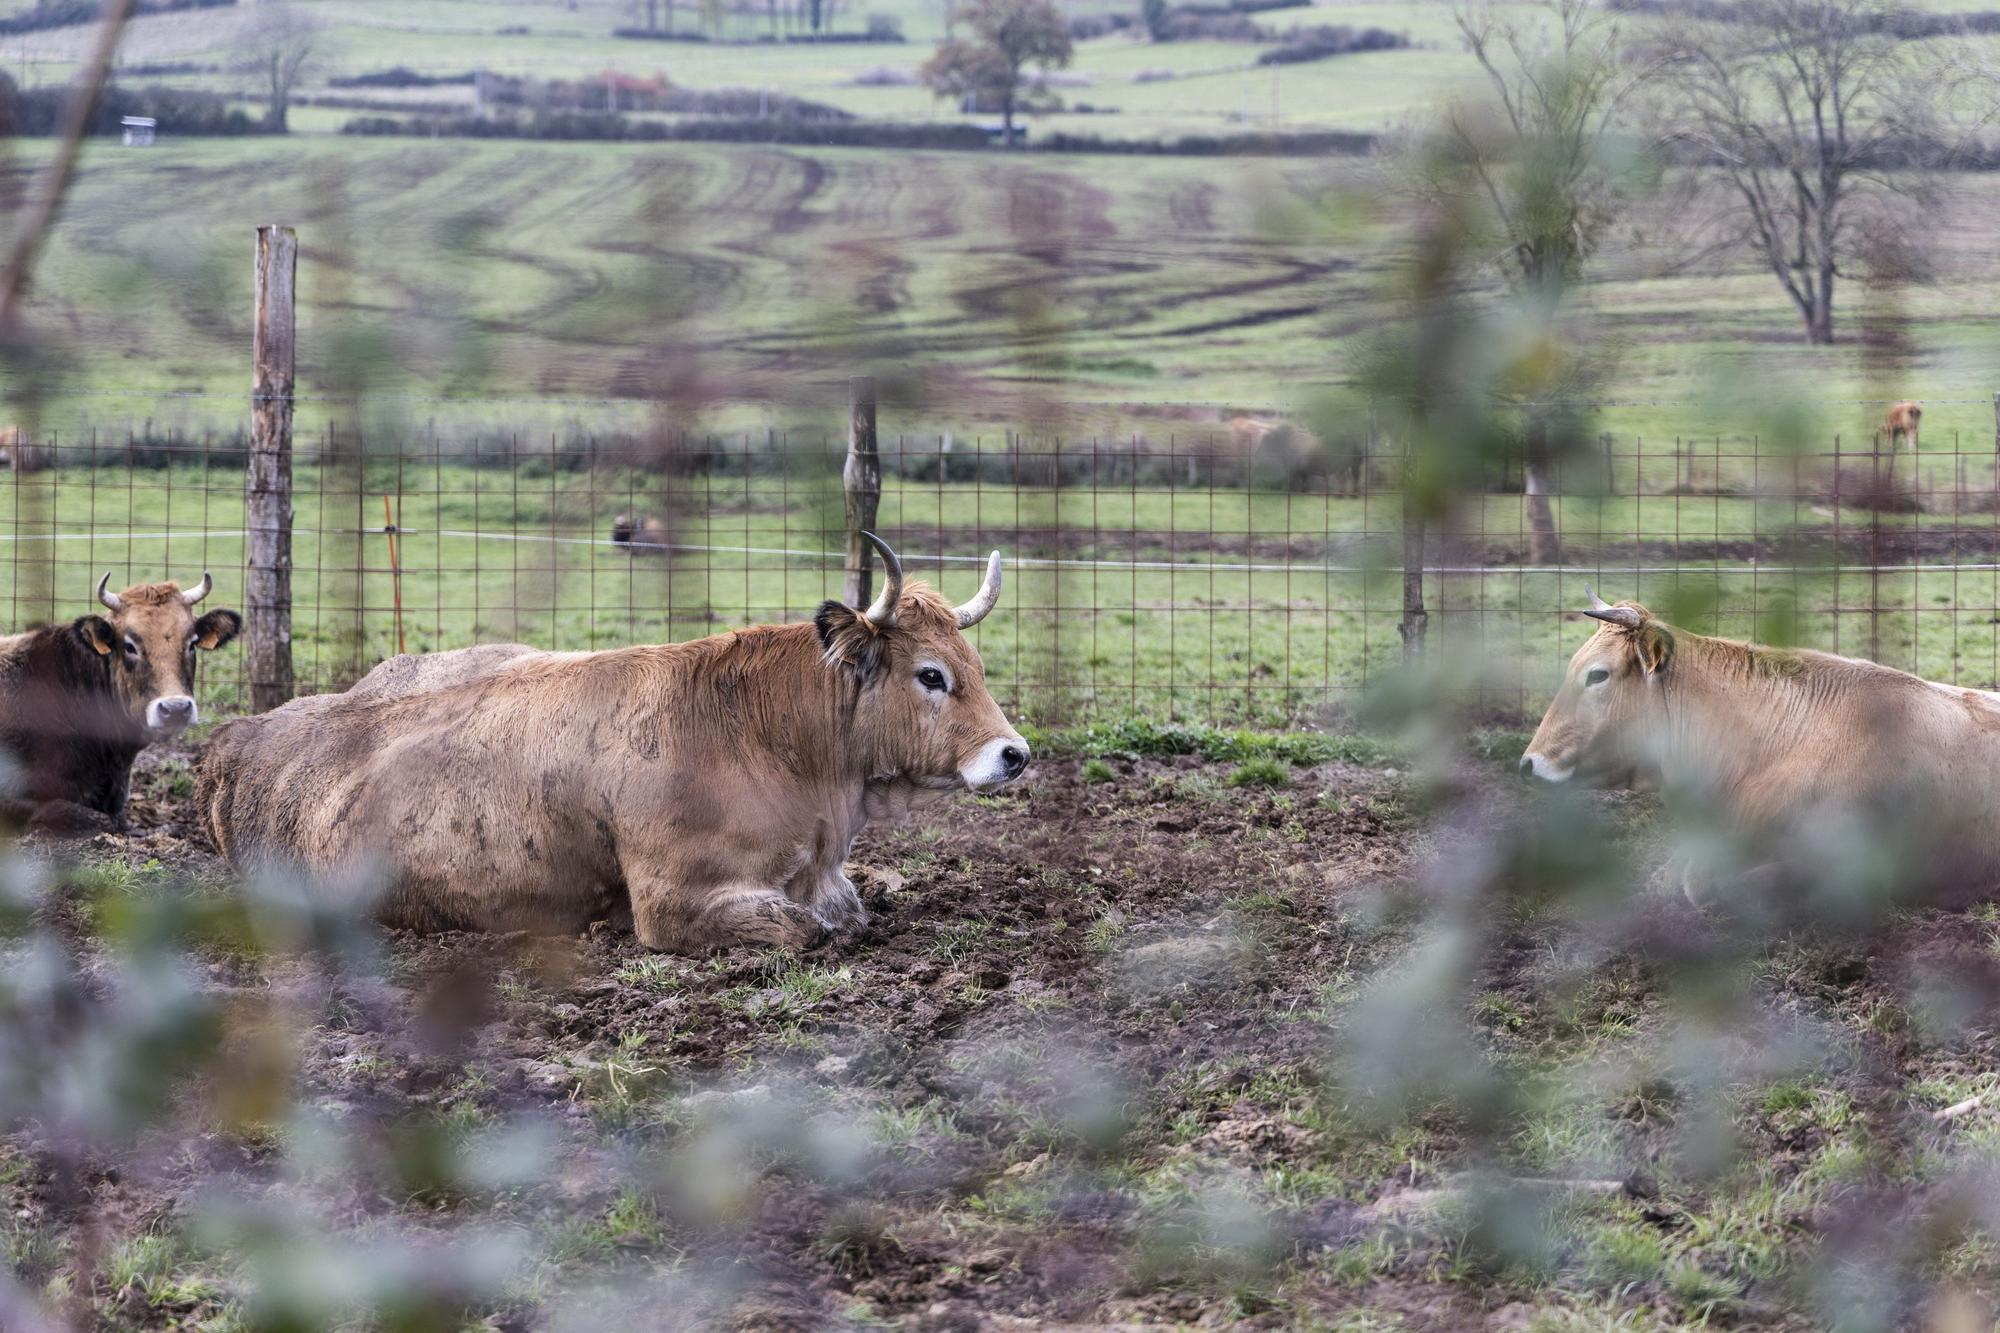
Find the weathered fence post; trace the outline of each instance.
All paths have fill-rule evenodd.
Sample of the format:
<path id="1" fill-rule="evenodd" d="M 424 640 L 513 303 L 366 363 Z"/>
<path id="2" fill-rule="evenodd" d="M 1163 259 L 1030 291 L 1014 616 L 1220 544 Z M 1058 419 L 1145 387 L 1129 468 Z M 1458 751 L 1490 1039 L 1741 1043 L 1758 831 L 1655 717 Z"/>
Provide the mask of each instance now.
<path id="1" fill-rule="evenodd" d="M 291 227 L 269 225 L 257 227 L 253 351 L 252 430 L 246 489 L 249 541 L 247 586 L 245 592 L 247 655 L 252 712 L 262 712 L 288 701 L 292 695 L 291 614 L 292 434 L 294 391 L 296 236 Z"/>
<path id="2" fill-rule="evenodd" d="M 850 426 L 846 458 L 842 476 L 846 516 L 845 600 L 849 606 L 864 607 L 872 601 L 872 549 L 860 534 L 875 527 L 881 490 L 881 477 L 877 435 L 875 387 L 873 377 L 857 376 L 850 379 Z"/>
<path id="3" fill-rule="evenodd" d="M 1402 614 L 1398 627 L 1405 663 L 1413 663 L 1423 659 L 1428 618 L 1423 599 L 1426 534 L 1425 514 L 1419 498 L 1411 448 L 1406 442 L 1402 484 L 1403 585 Z"/>
<path id="4" fill-rule="evenodd" d="M 2000 391 L 1996 391 L 1994 395 L 1995 429 L 1995 449 L 1996 455 L 2000 455 Z"/>

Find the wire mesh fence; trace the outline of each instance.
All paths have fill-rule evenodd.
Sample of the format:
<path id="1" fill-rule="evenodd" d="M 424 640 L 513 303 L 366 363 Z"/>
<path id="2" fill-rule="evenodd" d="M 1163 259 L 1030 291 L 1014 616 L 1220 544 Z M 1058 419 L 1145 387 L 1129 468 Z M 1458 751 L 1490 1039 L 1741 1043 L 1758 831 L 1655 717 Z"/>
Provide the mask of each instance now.
<path id="1" fill-rule="evenodd" d="M 1222 724 L 1289 725 L 1327 721 L 1402 661 L 1403 459 L 1390 447 L 1309 450 L 1221 431 L 1126 441 L 884 436 L 879 528 L 914 574 L 968 594 L 990 548 L 1003 551 L 1009 577 L 999 610 L 974 632 L 997 698 L 1016 716 L 1044 726 L 1131 715 Z M 1990 448 L 1929 439 L 1920 453 L 1872 439 L 1802 451 L 1731 439 L 1607 438 L 1549 472 L 1544 523 L 1516 464 L 1493 468 L 1430 533 L 1424 553 L 1428 654 L 1459 666 L 1488 716 L 1523 718 L 1542 708 L 1585 629 L 1576 619 L 1588 583 L 1606 598 L 1635 597 L 1689 629 L 1831 649 L 1966 686 L 2000 685 L 2000 509 Z M 330 429 L 297 444 L 293 505 L 293 650 L 298 690 L 339 690 L 386 656 L 512 639 L 563 651 L 683 639 L 755 623 L 804 619 L 841 589 L 843 440 L 795 433 L 637 438 L 368 440 Z M 16 445 L 0 478 L 0 553 L 8 631 L 83 613 L 101 573 L 114 585 L 216 573 L 219 602 L 240 605 L 246 556 L 243 438 L 100 435 Z M 247 706 L 240 654 L 205 665 L 204 707 L 227 714 Z"/>

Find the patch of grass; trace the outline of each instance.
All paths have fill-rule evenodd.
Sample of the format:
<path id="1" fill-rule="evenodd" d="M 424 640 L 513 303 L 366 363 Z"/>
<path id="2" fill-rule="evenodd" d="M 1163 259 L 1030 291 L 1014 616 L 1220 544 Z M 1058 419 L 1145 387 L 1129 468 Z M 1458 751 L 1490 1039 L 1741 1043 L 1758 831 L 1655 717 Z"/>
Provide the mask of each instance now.
<path id="1" fill-rule="evenodd" d="M 1096 919 L 1086 933 L 1086 942 L 1093 951 L 1100 953 L 1109 953 L 1114 949 L 1127 930 L 1127 923 L 1123 914 L 1114 910 Z"/>
<path id="2" fill-rule="evenodd" d="M 1289 786 L 1291 781 L 1290 768 L 1283 762 L 1270 756 L 1257 756 L 1246 760 L 1231 772 L 1227 780 L 1229 786 L 1280 788 Z"/>
<path id="3" fill-rule="evenodd" d="M 1645 1223 L 1599 1223 L 1582 1229 L 1589 1248 L 1586 1266 L 1594 1282 L 1614 1288 L 1628 1283 L 1656 1281 L 1665 1273 L 1669 1259 L 1668 1248 L 1657 1229 Z"/>
<path id="4" fill-rule="evenodd" d="M 1080 771 L 1081 780 L 1086 783 L 1095 784 L 1109 783 L 1117 779 L 1117 771 L 1109 761 L 1099 757 L 1093 757 L 1086 760 Z"/>
<path id="5" fill-rule="evenodd" d="M 659 1211 L 648 1197 L 629 1188 L 618 1195 L 601 1213 L 591 1218 L 573 1221 L 559 1229 L 551 1241 L 548 1252 L 550 1261 L 558 1266 L 603 1267 L 632 1254 L 656 1255 L 664 1251 L 677 1260 L 678 1254 L 668 1242 L 668 1232 Z"/>
<path id="6" fill-rule="evenodd" d="M 1297 909 L 1290 899 L 1278 891 L 1267 889 L 1261 889 L 1229 900 L 1229 905 L 1235 910 L 1247 913 L 1292 913 Z"/>
<path id="7" fill-rule="evenodd" d="M 123 1300 L 128 1292 L 136 1292 L 151 1308 L 184 1307 L 222 1299 L 223 1288 L 206 1278 L 186 1271 L 191 1255 L 188 1247 L 172 1232 L 139 1236 L 125 1241 L 115 1249 L 105 1272 L 115 1300 Z"/>
<path id="8" fill-rule="evenodd" d="M 658 955 L 648 955 L 620 967 L 614 974 L 614 979 L 621 984 L 640 989 L 659 991 L 678 990 L 682 984 L 677 963 Z"/>
<path id="9" fill-rule="evenodd" d="M 1525 1010 L 1512 998 L 1498 992 L 1490 992 L 1479 997 L 1473 1005 L 1474 1019 L 1483 1026 L 1495 1031 L 1518 1032 L 1527 1025 L 1529 1016 Z"/>
<path id="10" fill-rule="evenodd" d="M 1705 1320 L 1712 1316 L 1717 1309 L 1738 1297 L 1742 1291 L 1742 1284 L 1735 1279 L 1710 1273 L 1697 1264 L 1690 1262 L 1674 1264 L 1667 1274 L 1666 1283 L 1669 1294 L 1689 1317 Z"/>
<path id="11" fill-rule="evenodd" d="M 796 1011 L 809 1010 L 835 991 L 850 983 L 853 975 L 851 968 L 844 966 L 838 968 L 795 965 L 786 971 L 778 983 L 788 1007 Z"/>
<path id="12" fill-rule="evenodd" d="M 969 956 L 975 947 L 990 932 L 990 923 L 982 920 L 966 920 L 942 925 L 926 951 L 932 956 L 949 963 L 955 963 Z"/>
<path id="13" fill-rule="evenodd" d="M 914 1107 L 879 1110 L 871 1118 L 871 1133 L 877 1142 L 888 1147 L 904 1147 L 922 1138 L 931 1137 L 950 1139 L 961 1137 L 961 1133 L 948 1108 L 938 1100 L 932 1099 Z"/>
<path id="14" fill-rule="evenodd" d="M 1171 790 L 1173 798 L 1179 801 L 1197 804 L 1212 804 L 1225 799 L 1226 788 L 1207 773 L 1195 772 L 1186 774 L 1173 783 Z"/>
<path id="15" fill-rule="evenodd" d="M 1375 737 L 1307 732 L 1263 732 L 1163 723 L 1141 718 L 1128 718 L 1075 728 L 1037 731 L 1027 737 L 1038 751 L 1091 758 L 1135 758 L 1198 755 L 1212 762 L 1242 764 L 1257 758 L 1297 766 L 1310 766 L 1337 761 L 1363 765 L 1381 764 L 1398 756 L 1393 744 Z"/>
<path id="16" fill-rule="evenodd" d="M 650 1041 L 648 1034 L 634 1031 L 623 1034 L 614 1053 L 584 1069 L 582 1076 L 582 1095 L 594 1118 L 604 1127 L 614 1129 L 628 1126 L 642 1117 L 648 1104 L 665 1092 L 669 1080 L 667 1071 L 654 1061 L 647 1049 Z"/>
<path id="17" fill-rule="evenodd" d="M 10 1220 L 0 1232 L 0 1258 L 4 1258 L 6 1269 L 25 1283 L 39 1286 L 66 1260 L 67 1247 L 59 1234 L 24 1220 Z"/>
<path id="18" fill-rule="evenodd" d="M 835 1209 L 823 1223 L 816 1248 L 819 1256 L 837 1271 L 848 1276 L 870 1276 L 890 1258 L 902 1252 L 903 1248 L 880 1211 L 866 1204 L 854 1203 Z"/>

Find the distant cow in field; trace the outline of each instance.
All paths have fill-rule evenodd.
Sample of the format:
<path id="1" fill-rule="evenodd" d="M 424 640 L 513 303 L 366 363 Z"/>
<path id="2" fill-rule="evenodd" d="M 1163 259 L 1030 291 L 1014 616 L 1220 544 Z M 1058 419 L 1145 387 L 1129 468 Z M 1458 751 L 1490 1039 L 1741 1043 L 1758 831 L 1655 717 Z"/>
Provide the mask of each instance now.
<path id="1" fill-rule="evenodd" d="M 337 881 L 379 872 L 388 889 L 377 914 L 409 928 L 567 931 L 626 910 L 642 944 L 692 952 L 752 941 L 797 946 L 865 917 L 842 863 L 863 826 L 924 793 L 996 790 L 1025 771 L 1030 750 L 988 694 L 979 657 L 963 634 L 997 604 L 1002 573 L 996 551 L 977 595 L 955 608 L 923 584 L 905 584 L 897 554 L 871 535 L 886 564 L 883 593 L 863 612 L 828 600 L 809 624 L 762 626 L 685 643 L 560 654 L 501 644 L 384 663 L 345 694 L 306 698 L 219 730 L 199 767 L 199 808 L 214 843 L 238 868 L 278 864 Z"/>
<path id="2" fill-rule="evenodd" d="M 1712 802 L 1728 830 L 1789 846 L 1788 855 L 1807 856 L 1860 839 L 1877 858 L 1894 843 L 1910 855 L 1897 874 L 1913 883 L 1992 883 L 2000 871 L 2000 814 L 1993 802 L 2000 785 L 2000 693 L 1933 683 L 1891 667 L 1814 651 L 1769 648 L 1691 633 L 1666 624 L 1634 601 L 1608 605 L 1593 595 L 1587 614 L 1603 624 L 1574 654 L 1565 680 L 1518 765 L 1523 773 L 1546 782 L 1618 783 L 1641 773 Z"/>
<path id="3" fill-rule="evenodd" d="M 1899 447 L 1906 439 L 1913 453 L 1920 452 L 1920 429 L 1923 412 L 1919 403 L 1905 400 L 1894 403 L 1887 411 L 1884 422 L 1884 429 L 1893 449 Z"/>
<path id="4" fill-rule="evenodd" d="M 664 524 L 652 517 L 635 517 L 621 514 L 614 520 L 610 534 L 610 541 L 626 548 L 630 554 L 665 554 L 668 544 L 668 533 Z"/>
<path id="5" fill-rule="evenodd" d="M 176 583 L 143 584 L 110 594 L 107 573 L 96 592 L 109 617 L 95 614 L 0 639 L 0 756 L 13 766 L 12 783 L 0 784 L 0 813 L 10 822 L 64 834 L 112 826 L 122 818 L 134 759 L 149 743 L 176 735 L 199 719 L 194 691 L 198 653 L 222 648 L 238 634 L 242 619 L 234 610 L 213 610 L 197 618 L 193 609 L 214 586 L 207 573 L 198 587 L 184 592 Z"/>
<path id="6" fill-rule="evenodd" d="M 27 432 L 17 425 L 0 426 L 0 467 L 15 465 L 16 455 L 20 456 L 20 464 L 25 471 L 28 461 L 27 453 L 28 439 Z"/>
<path id="7" fill-rule="evenodd" d="M 1357 440 L 1330 446 L 1308 429 L 1291 422 L 1239 416 L 1230 421 L 1230 457 L 1238 463 L 1239 475 L 1221 480 L 1241 481 L 1252 485 L 1296 491 L 1316 491 L 1360 495 L 1365 455 Z"/>

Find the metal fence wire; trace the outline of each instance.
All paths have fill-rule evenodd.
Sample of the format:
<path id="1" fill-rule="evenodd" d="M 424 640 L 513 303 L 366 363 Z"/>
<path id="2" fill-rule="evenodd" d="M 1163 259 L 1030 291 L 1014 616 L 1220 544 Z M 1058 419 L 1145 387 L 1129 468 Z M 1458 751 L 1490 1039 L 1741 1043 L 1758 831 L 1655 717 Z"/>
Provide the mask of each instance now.
<path id="1" fill-rule="evenodd" d="M 987 549 L 1002 550 L 1008 579 L 999 609 L 973 632 L 997 699 L 1016 717 L 1046 726 L 1131 715 L 1227 725 L 1329 724 L 1401 661 L 1402 457 L 1391 448 L 1304 459 L 1218 432 L 1125 441 L 884 436 L 878 529 L 914 573 L 960 598 L 976 585 Z M 1801 454 L 1734 440 L 1611 438 L 1555 475 L 1543 540 L 1516 469 L 1501 468 L 1464 496 L 1424 549 L 1429 656 L 1460 668 L 1470 703 L 1497 720 L 1529 718 L 1544 705 L 1589 626 L 1577 617 L 1588 583 L 1606 598 L 1635 597 L 1687 629 L 1830 649 L 1967 686 L 2000 685 L 2000 507 L 1991 448 L 1927 439 L 1919 455 L 1871 439 Z M 843 439 L 792 433 L 604 439 L 367 440 L 329 429 L 295 447 L 293 655 L 300 692 L 340 689 L 387 656 L 513 639 L 557 650 L 688 639 L 754 623 L 806 619 L 841 587 Z M 246 551 L 243 438 L 136 435 L 17 444 L 0 473 L 0 633 L 85 613 L 94 586 L 216 575 L 219 604 L 241 605 Z M 228 714 L 248 705 L 242 655 L 226 651 L 204 665 L 204 708 Z"/>

